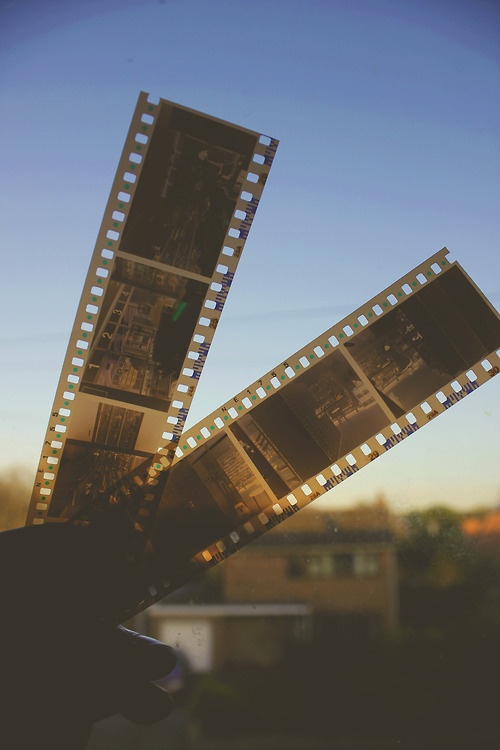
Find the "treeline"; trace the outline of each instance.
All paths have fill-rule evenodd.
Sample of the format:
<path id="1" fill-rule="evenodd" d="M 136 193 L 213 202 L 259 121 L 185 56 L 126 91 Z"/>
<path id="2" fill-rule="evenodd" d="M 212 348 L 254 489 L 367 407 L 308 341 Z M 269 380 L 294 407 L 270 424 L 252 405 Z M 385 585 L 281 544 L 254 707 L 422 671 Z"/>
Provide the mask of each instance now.
<path id="1" fill-rule="evenodd" d="M 32 483 L 32 476 L 23 476 L 20 471 L 11 471 L 0 474 L 0 531 L 4 531 L 10 529 L 24 526 L 28 506 L 31 493 Z"/>
<path id="2" fill-rule="evenodd" d="M 404 519 L 403 531 L 397 540 L 399 577 L 400 615 L 400 626 L 418 633 L 432 632 L 442 636 L 469 631 L 486 633 L 500 628 L 500 529 L 475 535 L 465 532 L 466 522 L 471 516 L 479 518 L 498 514 L 493 511 L 479 510 L 474 513 L 461 513 L 445 507 L 433 507 L 423 511 L 410 513 Z"/>

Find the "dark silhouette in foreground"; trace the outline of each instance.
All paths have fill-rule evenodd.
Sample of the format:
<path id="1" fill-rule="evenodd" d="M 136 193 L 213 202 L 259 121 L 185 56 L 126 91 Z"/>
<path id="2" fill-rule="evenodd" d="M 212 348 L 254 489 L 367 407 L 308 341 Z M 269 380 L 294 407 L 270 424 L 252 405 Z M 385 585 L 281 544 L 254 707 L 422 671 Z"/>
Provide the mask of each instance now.
<path id="1" fill-rule="evenodd" d="M 0 630 L 0 745 L 15 750 L 34 747 L 49 747 L 53 750 L 82 750 L 86 745 L 93 723 L 118 712 L 138 723 L 151 723 L 165 718 L 172 710 L 171 697 L 153 682 L 169 673 L 175 665 L 175 656 L 171 647 L 113 624 L 113 615 L 122 598 L 135 584 L 131 565 L 125 561 L 118 537 L 109 535 L 108 529 L 59 524 L 45 524 L 0 533 L 0 591 L 1 595 Z"/>

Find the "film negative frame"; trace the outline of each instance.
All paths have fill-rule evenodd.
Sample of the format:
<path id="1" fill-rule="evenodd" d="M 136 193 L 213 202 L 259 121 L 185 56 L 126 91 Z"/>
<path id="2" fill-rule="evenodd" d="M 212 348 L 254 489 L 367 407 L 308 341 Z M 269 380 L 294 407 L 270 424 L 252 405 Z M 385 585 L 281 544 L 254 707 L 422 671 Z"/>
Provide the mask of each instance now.
<path id="1" fill-rule="evenodd" d="M 193 574 L 211 568 L 348 478 L 418 430 L 491 379 L 500 371 L 500 349 L 495 348 L 467 369 L 426 397 L 419 405 L 376 432 L 320 472 L 301 482 L 298 487 L 247 520 L 235 525 L 232 531 L 197 552 L 189 561 L 189 570 L 173 571 L 172 581 L 165 578 L 150 585 L 145 599 L 137 609 L 126 614 L 132 614 L 156 602 L 173 591 Z M 215 435 L 223 433 L 242 416 L 260 404 L 299 374 L 322 361 L 323 357 L 333 353 L 341 343 L 346 343 L 425 286 L 454 267 L 458 267 L 464 276 L 498 319 L 498 314 L 457 262 L 450 261 L 448 250 L 444 248 L 287 359 L 221 406 L 192 428 L 183 433 L 181 443 L 176 450 L 176 462 L 184 459 Z"/>
<path id="2" fill-rule="evenodd" d="M 155 129 L 161 104 L 170 105 L 223 125 L 231 124 L 196 111 L 141 92 L 134 112 L 105 210 L 77 311 L 54 400 L 39 462 L 26 524 L 41 524 L 46 520 L 66 441 L 71 431 L 71 417 L 95 334 L 107 287 L 119 252 L 123 231 L 131 208 L 141 172 Z M 245 178 L 215 266 L 190 343 L 184 357 L 176 387 L 177 395 L 163 412 L 165 428 L 157 439 L 158 451 L 150 465 L 169 466 L 181 433 L 221 314 L 268 176 L 278 144 L 277 139 L 234 126 L 255 138 L 255 146 Z"/>

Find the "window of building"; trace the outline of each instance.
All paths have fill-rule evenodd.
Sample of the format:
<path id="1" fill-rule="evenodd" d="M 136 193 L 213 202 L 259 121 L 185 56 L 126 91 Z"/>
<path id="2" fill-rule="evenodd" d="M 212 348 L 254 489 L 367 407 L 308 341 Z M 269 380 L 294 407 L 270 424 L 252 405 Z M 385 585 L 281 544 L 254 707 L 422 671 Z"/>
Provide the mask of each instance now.
<path id="1" fill-rule="evenodd" d="M 359 552 L 354 555 L 354 575 L 359 577 L 366 576 L 373 576 L 379 574 L 379 557 L 376 553 L 370 552 Z"/>
<path id="2" fill-rule="evenodd" d="M 333 578 L 360 577 L 376 575 L 379 571 L 379 562 L 377 554 L 370 552 L 358 552 L 354 553 L 317 553 L 309 555 L 292 555 L 287 562 L 287 577 L 297 578 L 308 577 L 317 579 L 324 578 Z"/>

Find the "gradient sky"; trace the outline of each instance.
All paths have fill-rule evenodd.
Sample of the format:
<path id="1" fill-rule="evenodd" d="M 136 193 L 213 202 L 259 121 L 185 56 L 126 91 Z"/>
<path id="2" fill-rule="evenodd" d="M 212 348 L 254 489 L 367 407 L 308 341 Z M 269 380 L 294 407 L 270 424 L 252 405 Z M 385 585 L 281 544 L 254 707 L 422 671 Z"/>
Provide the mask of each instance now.
<path id="1" fill-rule="evenodd" d="M 495 306 L 500 307 L 499 196 L 499 70 L 500 6 L 493 0 L 254 0 L 250 3 L 228 0 L 86 0 L 82 1 L 4 0 L 0 8 L 2 172 L 1 225 L 2 240 L 0 462 L 2 472 L 18 466 L 31 479 L 34 475 L 61 366 L 86 271 L 137 96 L 143 90 L 281 139 L 280 147 L 193 405 L 190 425 L 446 244 Z M 383 493 L 398 511 L 439 502 L 461 507 L 499 504 L 500 386 L 497 378 L 320 501 L 343 505 Z"/>

